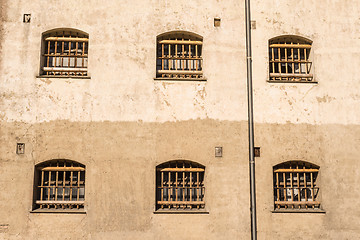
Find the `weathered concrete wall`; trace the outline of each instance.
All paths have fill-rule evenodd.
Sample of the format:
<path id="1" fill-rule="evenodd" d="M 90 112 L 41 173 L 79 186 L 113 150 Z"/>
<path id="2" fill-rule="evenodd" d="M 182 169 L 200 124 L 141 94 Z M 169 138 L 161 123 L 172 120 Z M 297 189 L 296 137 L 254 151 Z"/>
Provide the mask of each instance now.
<path id="1" fill-rule="evenodd" d="M 7 1 L 1 0 L 0 47 L 0 239 L 122 239 L 250 239 L 246 80 L 244 1 L 97 1 Z M 357 167 L 360 140 L 359 81 L 357 68 L 360 64 L 360 21 L 358 11 L 360 4 L 357 0 L 341 1 L 290 0 L 285 2 L 268 0 L 252 2 L 252 19 L 256 21 L 256 29 L 252 30 L 253 48 L 255 131 L 255 145 L 261 147 L 261 157 L 257 159 L 256 173 L 259 239 L 360 239 L 360 215 L 359 190 L 360 171 Z M 35 164 L 55 158 L 71 159 L 86 164 L 86 214 L 47 214 L 31 213 Z M 154 214 L 155 202 L 155 165 L 174 159 L 188 159 L 205 165 L 206 209 L 210 214 Z M 320 166 L 320 198 L 325 214 L 295 213 L 273 213 L 272 166 L 288 160 L 305 160 Z M 204 74 L 207 82 L 186 82 L 154 81 L 155 73 L 156 35 L 172 30 L 183 30 L 197 33 L 204 37 Z M 55 28 L 75 28 L 89 33 L 89 79 L 39 78 L 41 33 Z M 266 82 L 268 74 L 268 39 L 283 34 L 301 35 L 312 40 L 313 72 L 318 84 L 278 84 Z M 15 155 L 16 142 L 25 142 L 25 155 Z M 214 146 L 224 146 L 223 158 L 214 158 Z M 23 13 L 32 13 L 30 25 L 22 22 Z M 221 17 L 221 28 L 213 28 L 213 17 Z"/>

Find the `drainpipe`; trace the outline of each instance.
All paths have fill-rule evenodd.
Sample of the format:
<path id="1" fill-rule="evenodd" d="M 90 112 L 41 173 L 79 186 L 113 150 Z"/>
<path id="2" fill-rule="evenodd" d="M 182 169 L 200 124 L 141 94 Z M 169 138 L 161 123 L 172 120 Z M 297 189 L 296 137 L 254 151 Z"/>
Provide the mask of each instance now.
<path id="1" fill-rule="evenodd" d="M 250 0 L 245 0 L 245 13 L 246 19 L 245 17 L 246 25 L 246 45 L 247 67 L 247 85 L 248 107 L 248 123 L 249 145 L 249 162 L 250 184 L 250 204 L 251 226 L 251 239 L 256 240 L 257 238 L 256 210 L 256 203 L 255 180 L 255 167 L 254 144 L 254 137 L 253 114 L 253 104 L 252 81 L 252 68 L 251 45 L 251 30 L 250 23 L 251 19 L 250 12 Z"/>

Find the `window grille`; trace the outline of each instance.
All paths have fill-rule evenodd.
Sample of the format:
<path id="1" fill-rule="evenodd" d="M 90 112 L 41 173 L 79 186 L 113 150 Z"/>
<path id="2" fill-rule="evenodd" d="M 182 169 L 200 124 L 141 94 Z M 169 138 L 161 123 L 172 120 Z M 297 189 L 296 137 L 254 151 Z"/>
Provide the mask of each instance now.
<path id="1" fill-rule="evenodd" d="M 156 209 L 202 209 L 205 207 L 204 196 L 205 193 L 204 180 L 205 167 L 195 163 L 186 161 L 172 161 L 174 162 L 165 163 L 157 167 L 156 176 L 156 199 L 157 197 L 156 205 Z"/>
<path id="2" fill-rule="evenodd" d="M 320 208 L 320 203 L 318 200 L 319 188 L 317 185 L 317 179 L 319 171 L 319 167 L 312 164 L 303 162 L 295 161 L 291 161 L 275 166 L 273 170 L 274 192 L 275 209 L 297 209 Z"/>
<path id="3" fill-rule="evenodd" d="M 44 34 L 43 39 L 44 41 L 43 52 L 42 75 L 65 76 L 87 76 L 88 54 L 88 35 L 86 34 L 74 31 L 57 31 Z"/>
<path id="4" fill-rule="evenodd" d="M 38 178 L 36 182 L 37 184 L 36 188 L 37 196 L 35 203 L 37 208 L 44 209 L 42 208 L 67 209 L 72 209 L 74 208 L 79 209 L 84 207 L 85 189 L 85 166 L 75 162 L 64 160 L 56 160 L 54 161 L 47 162 L 36 167 L 37 172 L 36 177 Z"/>
<path id="5" fill-rule="evenodd" d="M 284 37 L 278 37 L 269 41 L 269 81 L 292 82 L 314 82 L 313 75 L 311 73 L 312 63 L 310 60 L 310 54 L 312 42 L 303 38 L 290 36 Z"/>
<path id="6" fill-rule="evenodd" d="M 203 79 L 202 64 L 203 66 L 202 51 L 202 47 L 203 43 L 202 38 L 194 34 L 182 32 L 175 33 L 168 33 L 161 35 L 157 38 L 157 61 L 156 68 L 157 72 L 156 77 L 163 79 L 195 79 L 199 80 Z"/>

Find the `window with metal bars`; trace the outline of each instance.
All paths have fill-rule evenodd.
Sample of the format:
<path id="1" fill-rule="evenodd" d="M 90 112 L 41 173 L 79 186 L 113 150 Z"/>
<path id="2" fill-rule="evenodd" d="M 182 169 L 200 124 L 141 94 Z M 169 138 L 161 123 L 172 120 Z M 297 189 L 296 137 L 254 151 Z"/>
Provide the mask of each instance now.
<path id="1" fill-rule="evenodd" d="M 312 41 L 301 37 L 295 36 L 282 36 L 271 39 L 269 42 L 269 82 L 315 82 L 313 77 L 312 70 L 312 63 L 310 60 L 310 56 Z"/>
<path id="2" fill-rule="evenodd" d="M 290 161 L 275 166 L 273 170 L 274 196 L 275 210 L 288 209 L 320 209 L 319 192 L 319 188 L 317 182 L 319 170 L 319 167 L 310 163 L 299 161 Z"/>
<path id="3" fill-rule="evenodd" d="M 85 191 L 85 166 L 77 162 L 66 160 L 52 160 L 38 165 L 36 166 L 35 179 L 35 209 L 81 209 L 84 207 Z"/>
<path id="4" fill-rule="evenodd" d="M 157 37 L 157 49 L 156 72 L 156 79 L 182 80 L 204 80 L 202 68 L 203 67 L 202 48 L 203 44 L 202 37 L 193 33 L 181 31 L 182 32 L 171 32 L 162 34 Z"/>
<path id="5" fill-rule="evenodd" d="M 156 171 L 156 210 L 197 210 L 204 209 L 205 205 L 204 197 L 205 193 L 204 179 L 205 167 L 197 163 L 186 161 L 171 161 L 157 166 Z"/>
<path id="6" fill-rule="evenodd" d="M 49 32 L 43 34 L 43 39 L 41 71 L 41 75 L 56 76 L 87 76 L 88 54 L 88 41 L 89 39 L 88 34 L 75 30 L 71 29 L 71 30 L 66 29 L 64 30 L 53 30 Z"/>

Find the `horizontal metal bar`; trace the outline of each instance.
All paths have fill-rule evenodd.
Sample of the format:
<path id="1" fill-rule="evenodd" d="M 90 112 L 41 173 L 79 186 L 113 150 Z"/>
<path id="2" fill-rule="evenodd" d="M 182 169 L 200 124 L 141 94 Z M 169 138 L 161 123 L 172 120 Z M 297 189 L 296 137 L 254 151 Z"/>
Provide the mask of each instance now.
<path id="1" fill-rule="evenodd" d="M 305 60 L 291 60 L 287 59 L 289 60 L 270 60 L 270 63 L 300 63 L 311 64 L 312 62 Z"/>
<path id="2" fill-rule="evenodd" d="M 88 38 L 84 38 L 70 37 L 49 37 L 45 38 L 45 41 L 61 41 L 78 42 L 88 42 L 89 39 Z"/>
<path id="3" fill-rule="evenodd" d="M 43 200 L 38 200 L 37 199 L 36 204 L 84 204 L 84 201 L 59 201 Z"/>
<path id="4" fill-rule="evenodd" d="M 189 187 L 185 186 L 186 187 L 178 186 L 179 187 L 173 186 L 169 186 L 157 187 L 157 189 L 171 189 L 169 190 L 176 189 L 205 189 L 205 187 L 203 186 L 201 186 L 203 184 L 199 184 L 200 186 L 198 188 L 197 186 L 193 187 Z M 195 185 L 196 183 L 194 182 L 193 184 Z M 179 182 L 183 181 L 181 180 L 182 181 L 177 181 Z M 171 184 L 173 185 L 176 183 Z"/>
<path id="5" fill-rule="evenodd" d="M 85 168 L 81 167 L 43 167 L 45 168 L 40 168 L 40 170 L 45 171 L 85 171 Z"/>
<path id="6" fill-rule="evenodd" d="M 179 60 L 202 60 L 202 57 L 190 57 L 174 56 L 168 57 L 170 56 L 165 56 L 163 57 L 158 57 L 158 59 L 164 59 Z"/>
<path id="7" fill-rule="evenodd" d="M 311 45 L 307 44 L 270 44 L 269 48 L 300 48 L 311 49 Z"/>
<path id="8" fill-rule="evenodd" d="M 320 205 L 320 202 L 316 201 L 275 201 L 275 204 L 280 205 Z"/>
<path id="9" fill-rule="evenodd" d="M 199 75 L 204 73 L 202 71 L 198 71 L 194 70 L 195 71 L 189 70 L 158 70 L 156 71 L 160 74 L 197 74 Z"/>
<path id="10" fill-rule="evenodd" d="M 300 173 L 304 172 L 302 173 L 311 172 L 319 172 L 319 169 L 277 169 L 273 171 L 276 172 L 274 173 L 279 172 L 292 173 L 297 172 L 295 173 Z"/>
<path id="11" fill-rule="evenodd" d="M 43 54 L 43 56 L 48 57 L 67 57 L 65 58 L 71 57 L 82 58 L 86 58 L 89 56 L 86 54 L 83 55 L 79 54 L 75 55 L 63 54 L 57 54 L 51 53 L 53 54 Z"/>
<path id="12" fill-rule="evenodd" d="M 178 204 L 191 205 L 201 205 L 206 203 L 203 201 L 157 201 L 157 204 L 162 205 Z"/>
<path id="13" fill-rule="evenodd" d="M 270 77 L 292 77 L 307 78 L 313 78 L 313 74 L 306 74 L 290 73 L 270 73 Z"/>
<path id="14" fill-rule="evenodd" d="M 202 41 L 197 41 L 181 40 L 160 40 L 159 43 L 162 44 L 186 44 L 197 45 L 201 45 L 203 44 Z"/>
<path id="15" fill-rule="evenodd" d="M 202 172 L 206 171 L 202 168 L 164 168 L 162 169 L 158 169 L 158 171 L 165 172 Z"/>
<path id="16" fill-rule="evenodd" d="M 43 67 L 43 70 L 46 71 L 63 72 L 87 72 L 87 68 L 83 68 L 67 67 L 69 68 L 63 67 Z"/>

